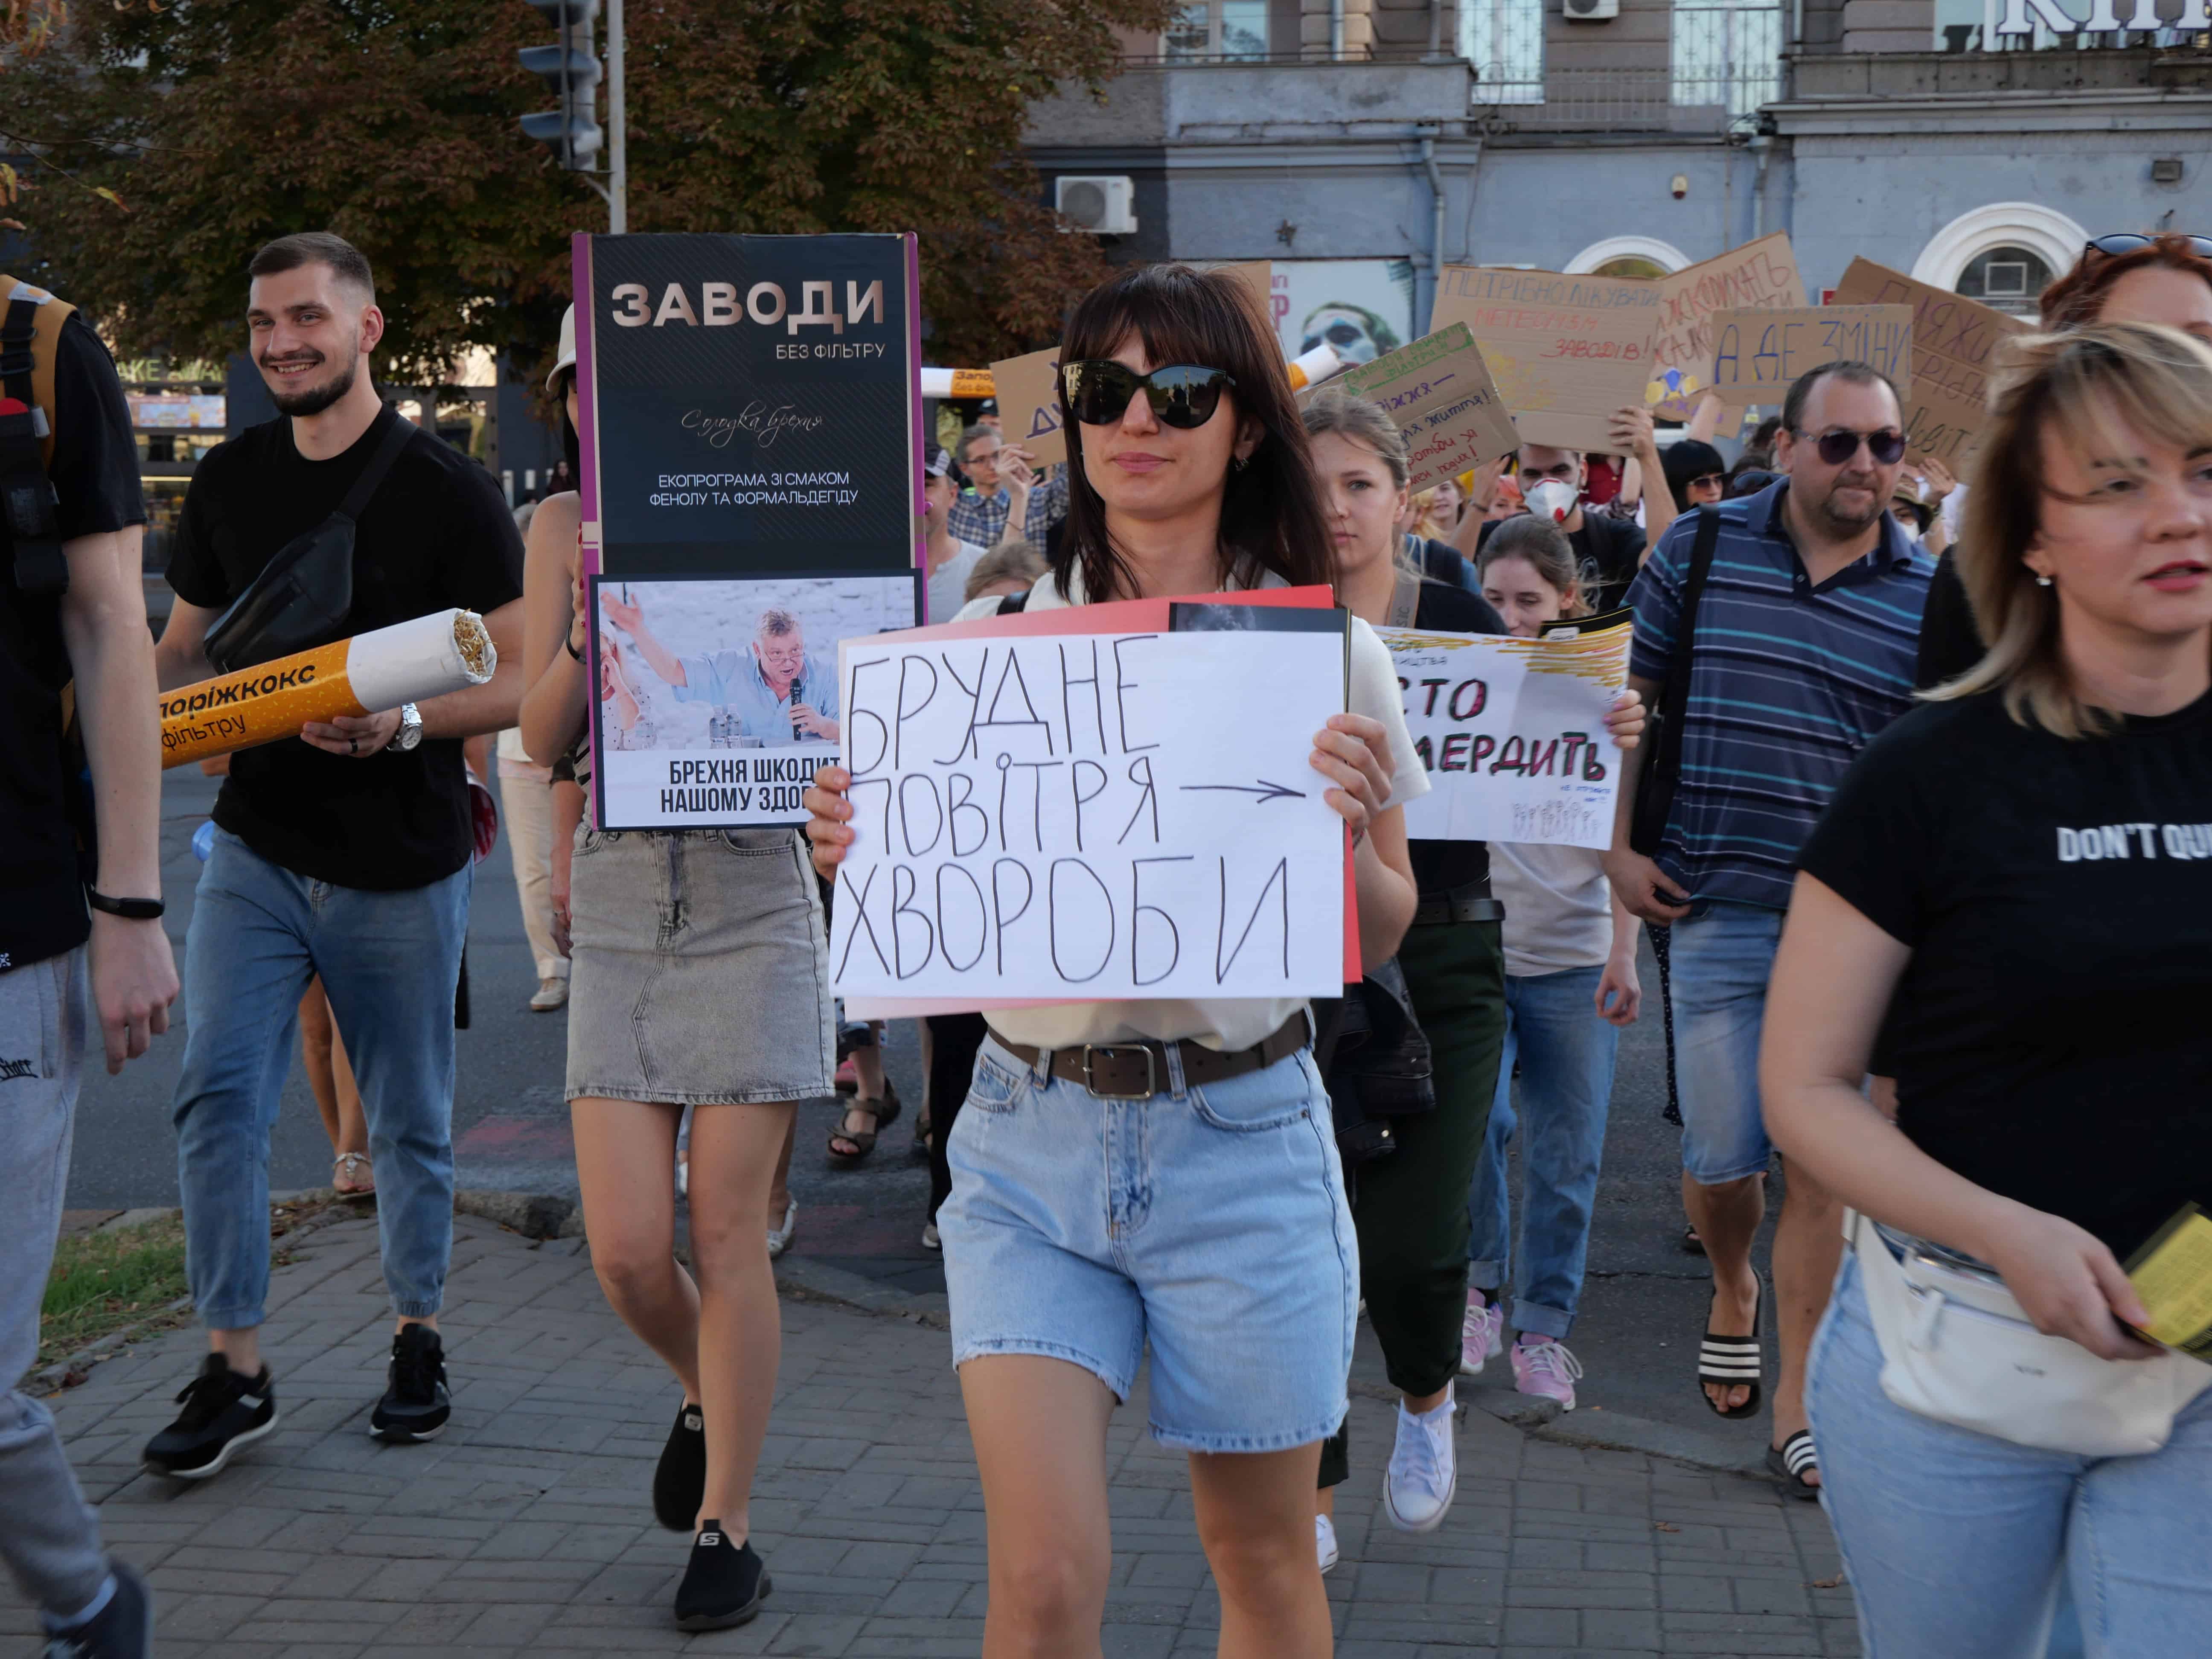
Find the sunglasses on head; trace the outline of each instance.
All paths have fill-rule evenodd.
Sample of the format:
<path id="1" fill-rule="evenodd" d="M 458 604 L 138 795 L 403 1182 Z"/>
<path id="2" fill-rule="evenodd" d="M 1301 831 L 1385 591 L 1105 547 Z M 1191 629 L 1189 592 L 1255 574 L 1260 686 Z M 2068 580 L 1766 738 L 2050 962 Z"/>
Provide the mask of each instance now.
<path id="1" fill-rule="evenodd" d="M 1892 428 L 1869 433 L 1844 430 L 1829 431 L 1817 435 L 1799 430 L 1796 436 L 1814 442 L 1822 462 L 1838 466 L 1853 459 L 1863 442 L 1877 465 L 1892 465 L 1901 459 L 1906 447 L 1905 435 Z"/>
<path id="2" fill-rule="evenodd" d="M 2086 250 L 2116 257 L 2154 246 L 2158 239 L 2153 235 L 2134 233 L 2116 233 L 2092 238 L 2086 245 Z M 2201 257 L 2212 258 L 2212 237 L 2189 234 L 2185 239 L 2191 250 Z"/>
<path id="3" fill-rule="evenodd" d="M 1188 430 L 1204 426 L 1216 412 L 1223 387 L 1236 385 L 1233 376 L 1220 369 L 1193 365 L 1169 365 L 1141 376 L 1121 363 L 1109 360 L 1085 360 L 1065 364 L 1062 370 L 1064 392 L 1072 417 L 1085 425 L 1109 425 L 1119 422 L 1139 392 L 1145 393 L 1153 415 L 1165 426 Z"/>

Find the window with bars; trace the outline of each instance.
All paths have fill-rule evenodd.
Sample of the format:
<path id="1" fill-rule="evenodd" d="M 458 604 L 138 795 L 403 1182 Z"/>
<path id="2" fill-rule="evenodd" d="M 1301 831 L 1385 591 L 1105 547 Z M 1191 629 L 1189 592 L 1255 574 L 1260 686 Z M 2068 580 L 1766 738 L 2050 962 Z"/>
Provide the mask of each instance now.
<path id="1" fill-rule="evenodd" d="M 1674 6 L 1671 32 L 1671 99 L 1677 106 L 1725 106 L 1731 117 L 1747 115 L 1781 95 L 1782 15 L 1776 0 L 1697 0 L 1697 3 Z"/>
<path id="2" fill-rule="evenodd" d="M 1267 57 L 1267 0 L 1193 0 L 1176 16 L 1164 36 L 1164 56 L 1170 62 L 1260 60 Z"/>
<path id="3" fill-rule="evenodd" d="M 1474 66 L 1477 76 L 1476 101 L 1485 104 L 1534 105 L 1544 102 L 1543 0 L 1462 0 L 1458 8 L 1459 55 Z"/>

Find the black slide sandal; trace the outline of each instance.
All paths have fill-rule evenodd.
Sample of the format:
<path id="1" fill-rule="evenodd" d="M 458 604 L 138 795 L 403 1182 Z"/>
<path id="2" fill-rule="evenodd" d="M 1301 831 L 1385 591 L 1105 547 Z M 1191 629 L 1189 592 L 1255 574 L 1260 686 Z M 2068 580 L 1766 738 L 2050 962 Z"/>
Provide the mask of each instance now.
<path id="1" fill-rule="evenodd" d="M 1764 1285 L 1761 1282 L 1754 1310 L 1753 1330 L 1748 1336 L 1717 1334 L 1709 1327 L 1704 1334 L 1699 1351 L 1698 1376 L 1700 1396 L 1717 1416 L 1733 1420 L 1750 1418 L 1757 1413 L 1762 1401 L 1761 1349 L 1759 1334 L 1763 1307 Z M 1704 1389 L 1706 1385 L 1748 1386 L 1748 1397 L 1742 1406 L 1729 1408 L 1718 1405 Z"/>
<path id="2" fill-rule="evenodd" d="M 1778 1480 L 1785 1493 L 1803 1501 L 1817 1501 L 1821 1489 L 1803 1479 L 1807 1468 L 1818 1474 L 1820 1466 L 1817 1451 L 1809 1431 L 1802 1429 L 1788 1436 L 1780 1448 L 1769 1447 L 1765 1455 L 1766 1467 Z"/>

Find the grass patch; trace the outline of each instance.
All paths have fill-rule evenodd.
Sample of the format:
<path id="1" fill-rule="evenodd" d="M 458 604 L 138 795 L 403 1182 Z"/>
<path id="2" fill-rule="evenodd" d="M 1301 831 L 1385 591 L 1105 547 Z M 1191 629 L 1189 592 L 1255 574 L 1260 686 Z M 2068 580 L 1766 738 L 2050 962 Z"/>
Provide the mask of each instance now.
<path id="1" fill-rule="evenodd" d="M 124 1230 L 96 1231 L 59 1240 L 42 1304 L 40 1350 L 35 1367 L 42 1368 L 117 1331 L 148 1321 L 187 1293 L 182 1219 L 173 1216 Z"/>

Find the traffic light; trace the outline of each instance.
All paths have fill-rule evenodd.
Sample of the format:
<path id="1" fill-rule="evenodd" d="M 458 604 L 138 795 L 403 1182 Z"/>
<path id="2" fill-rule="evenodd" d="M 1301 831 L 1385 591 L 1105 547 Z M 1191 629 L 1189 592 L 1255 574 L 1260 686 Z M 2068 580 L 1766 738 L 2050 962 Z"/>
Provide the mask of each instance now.
<path id="1" fill-rule="evenodd" d="M 594 173 L 604 136 L 595 117 L 595 89 L 600 79 L 600 64 L 593 52 L 593 27 L 599 13 L 599 0 L 529 0 L 560 32 L 559 44 L 520 49 L 518 55 L 524 67 L 546 82 L 561 100 L 559 109 L 522 116 L 520 124 L 526 135 L 549 146 L 567 170 Z"/>

